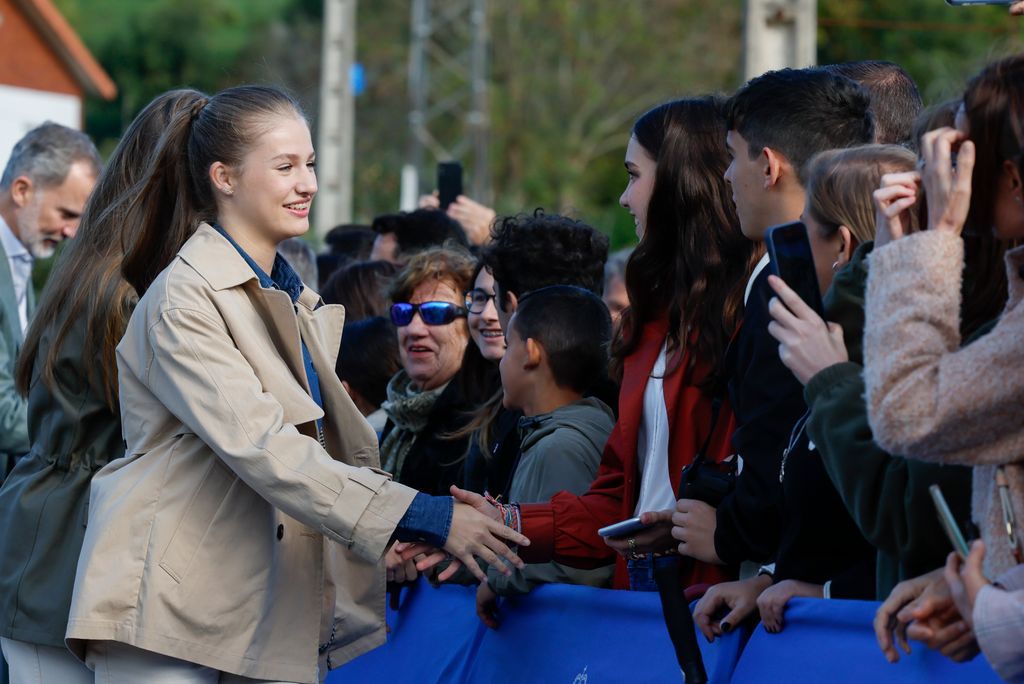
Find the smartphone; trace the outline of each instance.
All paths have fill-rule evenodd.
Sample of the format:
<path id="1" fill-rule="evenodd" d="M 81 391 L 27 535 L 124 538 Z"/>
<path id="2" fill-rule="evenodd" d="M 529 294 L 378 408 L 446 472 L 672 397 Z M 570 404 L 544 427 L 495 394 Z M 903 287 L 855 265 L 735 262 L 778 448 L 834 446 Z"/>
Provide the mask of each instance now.
<path id="1" fill-rule="evenodd" d="M 940 522 L 955 551 L 961 559 L 965 560 L 969 552 L 969 548 L 965 538 L 956 522 L 938 485 L 932 484 L 929 488 Z"/>
<path id="2" fill-rule="evenodd" d="M 650 527 L 640 522 L 640 517 L 635 517 L 599 529 L 598 533 L 601 537 L 610 538 L 619 537 L 639 532 Z"/>
<path id="3" fill-rule="evenodd" d="M 985 5 L 996 5 L 1007 6 L 1013 3 L 1016 0 L 946 0 L 947 4 L 954 6 Z"/>
<path id="4" fill-rule="evenodd" d="M 812 253 L 805 225 L 801 222 L 797 221 L 769 228 L 765 239 L 772 273 L 779 277 L 792 289 L 820 316 L 824 319 L 824 311 Z"/>
<path id="5" fill-rule="evenodd" d="M 437 164 L 437 185 L 441 210 L 446 210 L 463 192 L 463 184 L 462 179 L 463 171 L 461 163 L 450 161 Z"/>

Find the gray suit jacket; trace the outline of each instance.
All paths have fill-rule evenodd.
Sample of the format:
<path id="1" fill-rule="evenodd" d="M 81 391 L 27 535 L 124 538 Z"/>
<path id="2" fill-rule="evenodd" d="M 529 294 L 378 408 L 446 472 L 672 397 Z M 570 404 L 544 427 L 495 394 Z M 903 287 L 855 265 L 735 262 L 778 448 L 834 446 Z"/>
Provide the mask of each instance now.
<path id="1" fill-rule="evenodd" d="M 14 385 L 14 369 L 23 340 L 17 303 L 14 292 L 14 282 L 6 252 L 0 243 L 0 483 L 13 467 L 15 459 L 28 452 L 29 444 L 27 421 L 27 400 L 16 392 Z M 33 290 L 30 282 L 28 292 L 28 307 L 30 317 L 34 308 Z"/>

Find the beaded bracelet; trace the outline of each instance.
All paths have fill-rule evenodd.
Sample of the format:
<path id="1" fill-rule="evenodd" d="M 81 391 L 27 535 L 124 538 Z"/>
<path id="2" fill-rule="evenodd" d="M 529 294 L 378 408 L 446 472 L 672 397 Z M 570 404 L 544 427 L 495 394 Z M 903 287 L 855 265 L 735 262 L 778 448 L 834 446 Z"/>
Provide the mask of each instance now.
<path id="1" fill-rule="evenodd" d="M 486 492 L 484 492 L 485 500 L 497 509 L 504 525 L 520 533 L 522 530 L 522 518 L 519 503 L 503 504 Z"/>

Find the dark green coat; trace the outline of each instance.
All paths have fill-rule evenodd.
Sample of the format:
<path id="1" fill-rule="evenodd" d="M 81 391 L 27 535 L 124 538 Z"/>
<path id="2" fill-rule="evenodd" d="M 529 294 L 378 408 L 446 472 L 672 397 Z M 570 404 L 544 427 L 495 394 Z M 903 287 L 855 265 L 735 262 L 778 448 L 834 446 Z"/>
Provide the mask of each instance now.
<path id="1" fill-rule="evenodd" d="M 956 518 L 962 522 L 970 519 L 971 468 L 922 462 L 888 454 L 874 442 L 868 419 L 862 368 L 862 341 L 864 325 L 864 297 L 867 279 L 867 258 L 873 243 L 866 243 L 857 249 L 850 264 L 838 273 L 824 301 L 828 318 L 842 325 L 850 361 L 826 368 L 811 378 L 805 389 L 805 399 L 811 412 L 806 431 L 817 446 L 826 470 L 863 535 L 877 550 L 876 584 L 878 597 L 884 600 L 896 583 L 934 569 L 943 564 L 951 546 L 940 525 L 928 491 L 929 484 L 939 484 Z"/>
<path id="2" fill-rule="evenodd" d="M 0 637 L 63 648 L 76 569 L 85 529 L 91 478 L 103 465 L 125 454 L 119 414 L 110 410 L 104 402 L 100 388 L 89 383 L 81 356 L 85 333 L 85 320 L 79 317 L 61 341 L 59 359 L 55 369 L 55 387 L 49 388 L 40 379 L 40 361 L 54 343 L 52 336 L 59 327 L 59 320 L 43 335 L 28 399 L 28 419 L 31 450 L 19 460 L 0 490 L 0 518 L 4 531 L 0 538 Z M 99 369 L 100 358 L 94 358 L 90 365 Z"/>
<path id="3" fill-rule="evenodd" d="M 14 387 L 14 374 L 17 358 L 23 339 L 18 308 L 14 293 L 14 282 L 6 252 L 0 242 L 0 484 L 12 468 L 16 460 L 28 451 L 28 436 L 26 426 L 26 406 L 24 398 L 17 393 Z M 34 309 L 34 292 L 29 282 L 27 297 L 28 314 L 30 319 Z"/>

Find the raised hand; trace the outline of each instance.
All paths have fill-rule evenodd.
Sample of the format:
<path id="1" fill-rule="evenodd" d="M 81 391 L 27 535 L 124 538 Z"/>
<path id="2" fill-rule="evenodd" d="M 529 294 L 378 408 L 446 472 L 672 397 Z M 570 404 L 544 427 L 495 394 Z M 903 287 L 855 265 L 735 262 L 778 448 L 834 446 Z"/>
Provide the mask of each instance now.
<path id="1" fill-rule="evenodd" d="M 947 127 L 927 132 L 921 142 L 922 169 L 921 174 L 928 206 L 928 229 L 959 235 L 963 229 L 969 211 L 971 195 L 971 179 L 975 158 L 975 144 L 968 140 L 963 132 Z M 954 164 L 954 148 L 959 145 Z"/>
<path id="2" fill-rule="evenodd" d="M 913 220 L 910 212 L 917 203 L 921 179 L 919 171 L 883 174 L 879 189 L 873 192 L 873 197 L 876 209 L 875 215 L 876 219 L 875 248 L 881 247 L 890 242 L 901 238 L 910 233 L 913 226 Z"/>
<path id="3" fill-rule="evenodd" d="M 827 323 L 809 306 L 781 279 L 773 275 L 769 279 L 769 284 L 778 296 L 769 302 L 769 312 L 774 319 L 768 324 L 768 331 L 779 343 L 779 358 L 805 386 L 809 379 L 825 368 L 849 360 L 843 337 L 842 328 L 834 323 Z"/>

